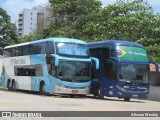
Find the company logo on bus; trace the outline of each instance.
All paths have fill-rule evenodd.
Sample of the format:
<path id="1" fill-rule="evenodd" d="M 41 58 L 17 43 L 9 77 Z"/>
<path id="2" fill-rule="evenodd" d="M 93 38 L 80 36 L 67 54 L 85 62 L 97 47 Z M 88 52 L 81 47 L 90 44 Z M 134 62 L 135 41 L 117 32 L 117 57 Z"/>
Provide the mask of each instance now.
<path id="1" fill-rule="evenodd" d="M 127 52 L 121 49 L 118 49 L 117 51 L 117 55 L 119 58 L 125 55 Z"/>

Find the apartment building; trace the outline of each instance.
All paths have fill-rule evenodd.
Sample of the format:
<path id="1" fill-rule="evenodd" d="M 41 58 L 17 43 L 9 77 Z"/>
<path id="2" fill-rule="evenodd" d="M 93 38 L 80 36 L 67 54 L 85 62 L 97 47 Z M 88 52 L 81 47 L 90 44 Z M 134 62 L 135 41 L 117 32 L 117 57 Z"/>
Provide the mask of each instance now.
<path id="1" fill-rule="evenodd" d="M 19 14 L 19 18 L 16 24 L 18 33 L 19 36 L 23 36 L 28 35 L 33 32 L 39 29 L 43 29 L 41 28 L 45 26 L 44 25 L 48 24 L 51 20 L 50 18 L 51 12 L 49 11 L 51 11 L 49 6 L 45 6 L 39 5 L 40 6 L 35 6 L 31 9 L 23 9 Z"/>

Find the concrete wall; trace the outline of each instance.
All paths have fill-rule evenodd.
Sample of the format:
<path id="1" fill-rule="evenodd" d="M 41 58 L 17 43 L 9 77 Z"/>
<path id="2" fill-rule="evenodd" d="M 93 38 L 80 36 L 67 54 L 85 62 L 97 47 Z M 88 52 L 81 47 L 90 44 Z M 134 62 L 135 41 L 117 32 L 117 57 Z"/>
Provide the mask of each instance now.
<path id="1" fill-rule="evenodd" d="M 2 56 L 0 54 L 0 86 L 1 84 L 1 79 L 2 67 Z"/>
<path id="2" fill-rule="evenodd" d="M 160 86 L 160 72 L 150 72 L 150 82 L 151 86 Z"/>
<path id="3" fill-rule="evenodd" d="M 149 98 L 147 99 L 155 101 L 160 101 L 160 86 L 150 86 L 150 91 Z"/>

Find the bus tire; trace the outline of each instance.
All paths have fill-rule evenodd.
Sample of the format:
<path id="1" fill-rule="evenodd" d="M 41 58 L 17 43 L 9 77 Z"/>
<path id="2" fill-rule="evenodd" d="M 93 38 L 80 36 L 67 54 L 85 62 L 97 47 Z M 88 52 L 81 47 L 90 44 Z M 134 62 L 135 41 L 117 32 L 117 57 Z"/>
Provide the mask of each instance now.
<path id="1" fill-rule="evenodd" d="M 98 96 L 98 90 L 100 86 L 101 85 L 98 85 L 94 84 L 92 90 L 93 88 L 92 92 L 93 90 L 93 94 L 95 98 Z"/>
<path id="2" fill-rule="evenodd" d="M 8 79 L 7 84 L 7 88 L 10 92 L 11 89 L 10 84 L 10 79 Z"/>
<path id="3" fill-rule="evenodd" d="M 93 93 L 94 97 L 96 98 L 98 95 L 98 88 L 95 88 L 94 92 Z"/>
<path id="4" fill-rule="evenodd" d="M 130 98 L 126 97 L 125 99 L 124 97 L 124 101 L 130 101 Z"/>
<path id="5" fill-rule="evenodd" d="M 16 91 L 16 87 L 15 80 L 12 80 L 12 84 L 11 89 L 12 91 Z"/>
<path id="6" fill-rule="evenodd" d="M 45 95 L 45 86 L 44 82 L 41 82 L 40 87 L 40 92 L 39 90 L 40 95 Z"/>
<path id="7" fill-rule="evenodd" d="M 98 99 L 103 99 L 104 97 L 104 96 L 100 87 L 98 89 Z"/>

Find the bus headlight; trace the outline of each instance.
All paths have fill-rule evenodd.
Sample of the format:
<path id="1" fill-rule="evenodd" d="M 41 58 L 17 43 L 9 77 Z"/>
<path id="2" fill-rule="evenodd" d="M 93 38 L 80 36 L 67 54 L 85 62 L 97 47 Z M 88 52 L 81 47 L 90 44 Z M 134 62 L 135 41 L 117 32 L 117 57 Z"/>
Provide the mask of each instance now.
<path id="1" fill-rule="evenodd" d="M 88 86 L 84 87 L 84 89 L 89 89 L 90 87 L 91 86 Z"/>
<path id="2" fill-rule="evenodd" d="M 147 90 L 144 90 L 145 93 L 149 92 L 148 88 Z"/>
<path id="3" fill-rule="evenodd" d="M 67 87 L 62 84 L 57 83 L 57 86 L 65 88 Z"/>

